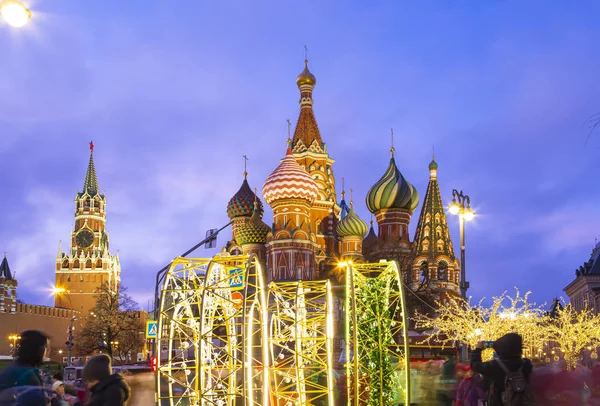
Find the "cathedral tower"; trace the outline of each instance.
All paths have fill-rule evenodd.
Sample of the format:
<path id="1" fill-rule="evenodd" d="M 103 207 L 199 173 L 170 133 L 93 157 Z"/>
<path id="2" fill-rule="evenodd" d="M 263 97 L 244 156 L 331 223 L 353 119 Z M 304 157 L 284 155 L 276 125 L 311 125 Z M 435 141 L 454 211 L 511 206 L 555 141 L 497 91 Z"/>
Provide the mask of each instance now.
<path id="1" fill-rule="evenodd" d="M 363 258 L 363 237 L 367 234 L 368 228 L 367 224 L 355 213 L 351 196 L 349 210 L 347 214 L 336 226 L 336 230 L 337 234 L 340 239 L 340 253 L 343 260 L 361 261 Z"/>
<path id="2" fill-rule="evenodd" d="M 0 313 L 7 313 L 16 314 L 16 291 L 18 283 L 15 277 L 11 272 L 6 256 L 5 254 L 0 266 Z"/>
<path id="3" fill-rule="evenodd" d="M 97 289 L 105 282 L 114 290 L 118 290 L 120 286 L 120 264 L 118 256 L 111 255 L 109 251 L 109 238 L 106 229 L 106 200 L 104 195 L 100 194 L 93 157 L 94 145 L 90 141 L 90 157 L 82 191 L 77 193 L 75 201 L 75 225 L 71 235 L 70 249 L 68 253 L 62 253 L 60 247 L 56 260 L 56 283 L 55 306 L 80 311 L 85 315 L 95 306 Z"/>
<path id="4" fill-rule="evenodd" d="M 437 177 L 438 165 L 433 158 L 429 165 L 430 177 L 413 243 L 413 256 L 410 286 L 415 291 L 424 286 L 441 298 L 446 294 L 460 294 L 460 269 L 459 262 L 455 256 L 445 213 L 445 207 L 442 200 Z"/>
<path id="5" fill-rule="evenodd" d="M 248 173 L 245 167 L 244 174 L 244 179 L 240 188 L 236 194 L 229 200 L 227 207 L 227 214 L 231 221 L 233 221 L 232 228 L 232 241 L 227 249 L 231 254 L 241 253 L 240 241 L 238 241 L 238 230 L 249 221 L 255 211 L 257 211 L 259 218 L 262 218 L 264 210 L 262 203 L 252 190 L 247 180 Z"/>
<path id="6" fill-rule="evenodd" d="M 316 260 L 322 266 L 327 258 L 334 258 L 337 250 L 334 232 L 334 228 L 340 213 L 340 208 L 336 203 L 335 181 L 332 166 L 335 161 L 330 158 L 325 144 L 322 139 L 315 117 L 313 109 L 313 91 L 316 84 L 316 77 L 308 70 L 308 60 L 305 60 L 305 67 L 302 73 L 297 77 L 296 82 L 300 92 L 300 111 L 291 146 L 294 158 L 309 174 L 318 186 L 318 194 L 310 211 L 310 224 L 316 238 L 317 247 Z"/>
<path id="7" fill-rule="evenodd" d="M 312 206 L 319 194 L 319 189 L 316 182 L 303 167 L 299 165 L 288 146 L 287 153 L 277 168 L 269 175 L 264 184 L 262 192 L 265 202 L 272 207 L 273 215 L 273 227 L 267 238 L 267 261 L 269 280 L 312 280 L 318 278 L 315 255 L 320 246 L 318 245 L 311 220 Z"/>
<path id="8" fill-rule="evenodd" d="M 373 244 L 369 244 L 370 248 L 369 252 L 364 251 L 366 259 L 370 261 L 377 261 L 381 259 L 397 260 L 401 266 L 407 265 L 411 252 L 411 246 L 408 229 L 412 214 L 419 202 L 419 197 L 415 188 L 403 176 L 396 165 L 393 146 L 390 151 L 391 155 L 387 170 L 381 178 L 369 191 L 366 198 L 367 207 L 375 216 L 378 226 L 378 241 Z"/>

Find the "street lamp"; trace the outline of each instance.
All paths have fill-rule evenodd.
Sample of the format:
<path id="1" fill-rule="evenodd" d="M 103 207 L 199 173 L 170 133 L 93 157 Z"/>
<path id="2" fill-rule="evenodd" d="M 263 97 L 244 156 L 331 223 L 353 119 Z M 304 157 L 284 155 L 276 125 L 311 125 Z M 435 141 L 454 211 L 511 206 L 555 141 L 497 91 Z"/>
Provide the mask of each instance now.
<path id="1" fill-rule="evenodd" d="M 461 276 L 460 289 L 462 298 L 466 300 L 467 298 L 466 292 L 469 287 L 469 283 L 466 281 L 465 260 L 465 229 L 464 224 L 465 220 L 470 222 L 474 217 L 474 212 L 470 206 L 470 199 L 468 195 L 464 195 L 462 191 L 452 190 L 453 199 L 448 209 L 451 214 L 459 215 L 460 231 L 460 242 L 461 258 L 460 262 L 461 268 Z"/>
<path id="2" fill-rule="evenodd" d="M 26 25 L 32 15 L 30 10 L 23 4 L 18 0 L 5 0 L 0 2 L 0 13 L 6 22 L 13 27 L 20 28 Z"/>
<path id="3" fill-rule="evenodd" d="M 71 366 L 72 358 L 72 351 L 74 344 L 73 340 L 74 340 L 73 332 L 74 328 L 73 324 L 76 319 L 77 321 L 77 317 L 73 316 L 74 317 L 71 317 L 69 326 L 68 331 L 68 338 L 65 344 L 67 345 L 68 353 L 68 355 L 67 366 Z"/>
<path id="4" fill-rule="evenodd" d="M 8 339 L 12 341 L 11 348 L 12 346 L 13 355 L 13 359 L 16 355 L 16 341 L 21 339 L 22 338 L 18 335 L 16 334 L 13 334 L 9 335 Z"/>

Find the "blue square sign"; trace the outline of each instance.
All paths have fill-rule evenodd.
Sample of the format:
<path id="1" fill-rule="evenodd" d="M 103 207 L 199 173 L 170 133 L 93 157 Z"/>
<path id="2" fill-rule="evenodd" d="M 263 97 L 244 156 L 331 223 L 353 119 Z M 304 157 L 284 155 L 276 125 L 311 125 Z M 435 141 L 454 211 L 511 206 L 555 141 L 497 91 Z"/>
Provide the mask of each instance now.
<path id="1" fill-rule="evenodd" d="M 235 291 L 236 290 L 240 290 L 244 288 L 244 273 L 243 269 L 239 268 L 234 268 L 229 271 L 229 277 L 230 289 Z"/>
<path id="2" fill-rule="evenodd" d="M 157 337 L 158 325 L 158 321 L 148 320 L 146 323 L 146 338 L 151 339 L 156 339 Z"/>

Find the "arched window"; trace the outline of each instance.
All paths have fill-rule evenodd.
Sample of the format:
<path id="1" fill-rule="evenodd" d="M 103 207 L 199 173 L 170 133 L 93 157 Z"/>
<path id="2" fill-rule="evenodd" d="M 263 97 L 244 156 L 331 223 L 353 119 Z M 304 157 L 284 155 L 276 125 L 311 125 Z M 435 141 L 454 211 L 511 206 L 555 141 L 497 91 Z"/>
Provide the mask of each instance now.
<path id="1" fill-rule="evenodd" d="M 420 279 L 421 283 L 422 283 L 426 282 L 429 278 L 429 273 L 428 264 L 425 260 L 420 266 Z"/>
<path id="2" fill-rule="evenodd" d="M 439 262 L 438 265 L 438 280 L 441 281 L 448 281 L 448 267 L 446 263 L 444 262 Z"/>
<path id="3" fill-rule="evenodd" d="M 425 221 L 426 223 L 430 223 L 431 222 L 431 218 L 430 214 L 426 214 Z"/>

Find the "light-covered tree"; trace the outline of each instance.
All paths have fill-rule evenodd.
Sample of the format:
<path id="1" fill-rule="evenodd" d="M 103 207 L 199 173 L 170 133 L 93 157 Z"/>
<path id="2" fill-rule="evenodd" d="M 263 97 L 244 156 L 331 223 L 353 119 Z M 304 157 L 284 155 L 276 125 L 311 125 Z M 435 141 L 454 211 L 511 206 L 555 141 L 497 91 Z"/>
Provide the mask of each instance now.
<path id="1" fill-rule="evenodd" d="M 552 318 L 546 325 L 545 329 L 547 332 L 548 341 L 556 344 L 560 350 L 567 364 L 567 369 L 572 369 L 576 367 L 578 361 L 581 357 L 582 353 L 587 347 L 596 348 L 600 345 L 600 316 L 587 308 L 577 312 L 570 303 L 557 311 L 556 317 Z"/>

